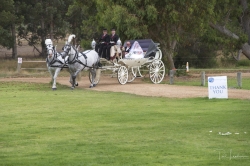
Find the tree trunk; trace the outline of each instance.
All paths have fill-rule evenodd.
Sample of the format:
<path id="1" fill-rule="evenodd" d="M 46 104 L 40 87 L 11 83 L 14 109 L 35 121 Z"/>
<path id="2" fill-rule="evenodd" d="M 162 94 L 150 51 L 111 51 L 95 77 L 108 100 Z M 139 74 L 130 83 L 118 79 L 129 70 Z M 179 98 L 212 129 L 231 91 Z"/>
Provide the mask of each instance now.
<path id="1" fill-rule="evenodd" d="M 164 63 L 168 65 L 168 69 L 170 70 L 175 69 L 175 67 L 173 59 L 174 50 L 172 49 L 168 49 L 166 45 L 165 47 L 164 44 L 162 44 L 161 49 L 163 55 L 162 58 L 164 59 L 162 59 Z"/>
<path id="2" fill-rule="evenodd" d="M 11 27 L 13 42 L 12 53 L 12 57 L 13 59 L 17 58 L 17 50 L 16 37 L 16 33 L 15 24 L 13 23 Z"/>
<path id="3" fill-rule="evenodd" d="M 53 30 L 54 32 L 53 28 L 54 24 L 53 23 L 53 15 L 51 13 L 51 17 L 50 28 L 50 38 L 53 42 L 54 39 Z"/>
<path id="4" fill-rule="evenodd" d="M 149 31 L 150 35 L 157 41 L 160 42 L 160 48 L 162 52 L 162 60 L 169 70 L 175 69 L 174 60 L 173 61 L 174 51 L 175 47 L 177 43 L 177 40 L 169 41 L 168 42 L 161 37 L 163 36 L 156 35 L 155 31 L 155 28 L 151 28 Z M 160 29 L 159 27 L 157 28 L 156 29 Z M 166 36 L 170 36 L 169 34 Z M 166 37 L 169 38 L 171 37 Z"/>
<path id="5" fill-rule="evenodd" d="M 241 0 L 241 4 L 243 11 L 243 16 L 241 22 L 242 20 L 242 25 L 245 32 L 248 36 L 248 44 L 250 44 L 250 12 L 248 6 L 247 0 Z"/>
<path id="6" fill-rule="evenodd" d="M 238 36 L 230 31 L 231 30 L 226 29 L 226 27 L 224 26 L 222 26 L 218 24 L 209 23 L 209 25 L 213 28 L 217 30 L 225 35 L 238 40 L 239 38 L 239 36 Z"/>
<path id="7" fill-rule="evenodd" d="M 246 43 L 242 45 L 242 52 L 250 61 L 250 45 L 247 43 Z"/>
<path id="8" fill-rule="evenodd" d="M 173 59 L 174 51 L 173 49 L 168 49 L 167 52 L 167 58 L 169 66 L 170 71 L 171 70 L 174 69 L 175 71 L 175 67 Z"/>
<path id="9" fill-rule="evenodd" d="M 76 37 L 74 38 L 73 39 L 73 45 L 76 45 L 76 38 L 78 37 L 76 33 L 76 22 L 73 23 L 73 27 L 72 30 L 74 31 L 72 31 L 74 35 L 75 33 Z"/>
<path id="10" fill-rule="evenodd" d="M 210 26 L 215 29 L 227 36 L 237 40 L 239 40 L 239 36 L 238 36 L 230 31 L 231 30 L 226 29 L 223 25 L 223 27 L 217 24 L 210 23 Z M 248 43 L 244 43 L 240 49 L 242 49 L 242 53 L 250 60 L 250 45 Z"/>
<path id="11" fill-rule="evenodd" d="M 45 41 L 46 37 L 45 28 L 44 18 L 42 16 L 41 23 L 41 27 L 42 31 L 41 40 L 42 52 L 41 56 L 44 57 L 46 56 L 46 50 Z"/>
<path id="12" fill-rule="evenodd" d="M 32 45 L 36 51 L 40 54 L 42 54 L 42 53 L 33 43 Z M 23 36 L 22 36 L 26 41 L 30 43 L 30 41 L 27 37 Z"/>

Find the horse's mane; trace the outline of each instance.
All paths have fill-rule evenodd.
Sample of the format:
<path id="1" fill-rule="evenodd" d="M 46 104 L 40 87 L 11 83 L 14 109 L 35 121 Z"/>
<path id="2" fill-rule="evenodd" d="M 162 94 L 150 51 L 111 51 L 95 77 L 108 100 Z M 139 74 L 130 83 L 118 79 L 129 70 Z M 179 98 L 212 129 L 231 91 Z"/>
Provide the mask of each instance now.
<path id="1" fill-rule="evenodd" d="M 71 42 L 74 37 L 75 39 L 75 35 L 73 34 L 69 36 L 68 39 L 68 43 L 70 43 Z"/>

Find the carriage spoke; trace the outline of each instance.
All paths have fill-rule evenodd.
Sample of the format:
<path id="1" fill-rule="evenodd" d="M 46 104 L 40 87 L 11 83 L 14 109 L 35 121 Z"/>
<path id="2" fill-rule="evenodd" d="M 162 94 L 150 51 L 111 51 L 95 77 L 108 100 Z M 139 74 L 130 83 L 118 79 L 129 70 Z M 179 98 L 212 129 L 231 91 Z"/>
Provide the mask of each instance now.
<path id="1" fill-rule="evenodd" d="M 151 78 L 155 77 L 156 73 L 153 72 L 151 76 L 149 77 L 153 77 Z"/>
<path id="2" fill-rule="evenodd" d="M 163 79 L 165 75 L 165 67 L 162 61 L 161 60 L 157 60 L 153 62 L 152 63 L 150 66 L 149 75 L 150 73 L 150 78 L 153 83 L 160 83 Z"/>
<path id="3" fill-rule="evenodd" d="M 127 80 L 128 82 L 128 69 L 124 66 L 122 66 L 118 69 L 117 76 L 119 83 L 123 85 L 126 84 Z"/>
<path id="4" fill-rule="evenodd" d="M 163 68 L 164 68 L 164 66 L 160 66 L 159 69 L 159 70 Z"/>

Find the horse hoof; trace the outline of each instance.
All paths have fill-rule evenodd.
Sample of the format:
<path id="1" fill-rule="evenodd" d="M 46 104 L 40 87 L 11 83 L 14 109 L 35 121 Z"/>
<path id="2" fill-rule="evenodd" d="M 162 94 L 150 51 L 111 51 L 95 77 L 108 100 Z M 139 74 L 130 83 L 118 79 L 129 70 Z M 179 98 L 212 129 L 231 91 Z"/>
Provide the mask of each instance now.
<path id="1" fill-rule="evenodd" d="M 53 91 L 58 89 L 56 88 L 52 88 Z"/>
<path id="2" fill-rule="evenodd" d="M 96 84 L 93 84 L 93 87 L 96 87 Z"/>
<path id="3" fill-rule="evenodd" d="M 74 87 L 71 87 L 71 90 L 74 90 Z"/>
<path id="4" fill-rule="evenodd" d="M 76 83 L 75 86 L 78 86 L 78 83 Z"/>
<path id="5" fill-rule="evenodd" d="M 93 88 L 93 86 L 88 87 L 91 88 Z"/>

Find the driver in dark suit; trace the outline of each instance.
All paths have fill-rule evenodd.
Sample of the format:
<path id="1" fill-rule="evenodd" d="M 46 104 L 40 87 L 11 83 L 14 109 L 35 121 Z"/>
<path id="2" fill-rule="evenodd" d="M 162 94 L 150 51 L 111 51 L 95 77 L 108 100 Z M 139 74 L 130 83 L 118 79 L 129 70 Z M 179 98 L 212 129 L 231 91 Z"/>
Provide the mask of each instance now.
<path id="1" fill-rule="evenodd" d="M 111 31 L 109 46 L 108 44 L 107 49 L 107 59 L 110 60 L 110 58 L 115 58 L 114 52 L 116 51 L 113 51 L 115 50 L 111 51 L 112 46 L 115 46 L 116 45 L 119 38 L 119 37 L 116 33 L 116 31 L 113 27 Z M 113 54 L 110 54 L 111 53 Z"/>
<path id="2" fill-rule="evenodd" d="M 100 37 L 98 41 L 98 43 L 95 48 L 95 51 L 98 52 L 99 56 L 103 58 L 107 58 L 107 55 L 105 47 L 109 44 L 110 38 L 108 34 L 107 33 L 107 29 L 104 28 L 103 31 L 103 33 Z"/>

